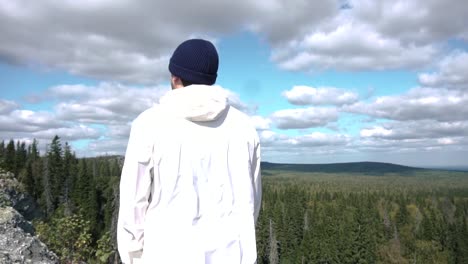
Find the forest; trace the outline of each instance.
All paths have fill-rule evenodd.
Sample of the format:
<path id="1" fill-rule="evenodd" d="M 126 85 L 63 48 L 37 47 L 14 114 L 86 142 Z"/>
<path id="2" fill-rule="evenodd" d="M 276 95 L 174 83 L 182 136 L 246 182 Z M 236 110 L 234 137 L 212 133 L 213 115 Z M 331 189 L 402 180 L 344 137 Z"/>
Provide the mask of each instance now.
<path id="1" fill-rule="evenodd" d="M 416 170 L 403 173 L 384 173 L 368 174 L 343 172 L 327 173 L 302 172 L 298 171 L 263 170 L 263 202 L 257 229 L 258 263 L 435 263 L 468 263 L 468 232 L 467 228 L 468 206 L 468 173 L 430 170 Z"/>
<path id="2" fill-rule="evenodd" d="M 263 181 L 263 202 L 257 226 L 258 264 L 298 263 L 468 263 L 468 172 L 461 172 L 415 169 L 399 166 L 382 169 L 385 165 L 367 170 L 363 164 L 344 166 L 315 170 L 305 166 L 279 166 L 265 162 L 262 169 Z M 12 172 L 21 183 L 25 191 L 35 199 L 42 209 L 42 217 L 33 220 L 37 235 L 58 255 L 62 263 L 114 263 L 119 260 L 116 248 L 115 234 L 118 209 L 119 180 L 123 156 L 108 156 L 89 158 L 77 158 L 70 145 L 56 136 L 47 146 L 46 152 L 40 155 L 36 139 L 30 144 L 17 141 L 0 142 L 0 168 Z"/>
<path id="3" fill-rule="evenodd" d="M 32 196 L 39 205 L 42 212 L 41 217 L 33 220 L 37 235 L 48 247 L 58 255 L 61 263 L 114 263 L 118 258 L 116 247 L 116 231 L 118 208 L 119 182 L 123 158 L 118 156 L 112 156 L 89 158 L 78 158 L 67 142 L 62 143 L 59 136 L 55 136 L 46 149 L 44 154 L 40 155 L 36 139 L 29 146 L 24 142 L 10 140 L 8 143 L 0 142 L 0 168 L 13 173 L 21 184 L 25 192 Z"/>

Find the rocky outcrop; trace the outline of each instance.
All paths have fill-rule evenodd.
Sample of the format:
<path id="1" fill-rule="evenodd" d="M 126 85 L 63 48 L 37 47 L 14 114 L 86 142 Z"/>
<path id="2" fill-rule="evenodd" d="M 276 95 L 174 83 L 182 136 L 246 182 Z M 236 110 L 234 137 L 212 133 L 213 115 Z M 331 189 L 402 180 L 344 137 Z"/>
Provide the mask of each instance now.
<path id="1" fill-rule="evenodd" d="M 36 237 L 33 225 L 28 221 L 36 218 L 40 218 L 42 214 L 34 200 L 28 195 L 21 191 L 21 185 L 13 176 L 13 174 L 0 171 L 0 263 L 4 264 L 17 263 L 37 263 L 41 264 L 58 263 L 58 258 L 54 253 L 48 250 L 47 246 Z"/>
<path id="2" fill-rule="evenodd" d="M 0 207 L 10 206 L 17 210 L 25 219 L 30 221 L 34 219 L 39 219 L 43 217 L 43 214 L 39 207 L 33 198 L 28 194 L 22 191 L 22 186 L 16 179 L 12 173 L 8 172 L 4 172 L 0 170 Z"/>
<path id="3" fill-rule="evenodd" d="M 47 249 L 46 245 L 34 236 L 34 229 L 30 222 L 24 219 L 22 215 L 17 212 L 13 207 L 2 207 L 0 210 L 0 263 L 8 264 L 13 263 L 37 263 L 41 264 L 58 263 L 56 255 Z"/>

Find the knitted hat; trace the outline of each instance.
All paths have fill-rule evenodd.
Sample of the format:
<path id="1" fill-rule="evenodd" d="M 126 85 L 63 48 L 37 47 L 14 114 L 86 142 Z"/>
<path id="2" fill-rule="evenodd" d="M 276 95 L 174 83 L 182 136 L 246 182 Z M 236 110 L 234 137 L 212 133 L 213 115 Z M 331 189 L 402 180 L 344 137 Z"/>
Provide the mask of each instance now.
<path id="1" fill-rule="evenodd" d="M 186 41 L 185 41 L 178 46 L 171 57 L 169 65 L 169 71 L 175 76 L 194 84 L 202 84 L 211 85 L 215 83 L 217 77 L 218 63 L 219 63 L 217 50 L 212 43 L 206 40 L 200 39 L 191 39 Z"/>

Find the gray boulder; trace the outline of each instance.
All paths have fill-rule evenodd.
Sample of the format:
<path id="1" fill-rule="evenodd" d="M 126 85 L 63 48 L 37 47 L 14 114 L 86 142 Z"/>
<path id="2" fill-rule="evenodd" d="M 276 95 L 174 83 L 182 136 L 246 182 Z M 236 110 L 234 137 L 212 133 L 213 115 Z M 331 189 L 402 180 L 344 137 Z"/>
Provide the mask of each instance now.
<path id="1" fill-rule="evenodd" d="M 21 214 L 19 214 L 13 207 L 0 207 L 0 263 L 8 264 L 13 263 L 36 263 L 41 264 L 58 263 L 58 258 L 54 253 L 48 250 L 47 246 L 34 236 L 34 229 L 30 222 L 26 221 Z"/>
<path id="2" fill-rule="evenodd" d="M 17 180 L 12 173 L 4 171 L 0 169 L 0 207 L 10 206 L 16 209 L 26 220 L 30 221 L 34 219 L 39 219 L 43 218 L 43 214 L 35 200 L 28 194 L 22 191 L 23 187 Z"/>

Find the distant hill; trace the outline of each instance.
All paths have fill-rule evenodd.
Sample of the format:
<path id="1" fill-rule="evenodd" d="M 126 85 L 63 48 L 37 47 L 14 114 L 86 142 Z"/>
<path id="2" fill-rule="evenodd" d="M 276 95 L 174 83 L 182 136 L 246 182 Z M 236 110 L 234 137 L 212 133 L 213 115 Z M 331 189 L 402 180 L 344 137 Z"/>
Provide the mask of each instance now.
<path id="1" fill-rule="evenodd" d="M 416 171 L 425 170 L 421 168 L 412 167 L 389 163 L 373 162 L 359 162 L 341 163 L 319 164 L 284 164 L 265 162 L 261 162 L 262 170 L 279 170 L 299 172 L 312 172 L 335 173 L 350 173 L 373 174 L 398 173 L 400 174 L 407 173 L 411 173 Z"/>

